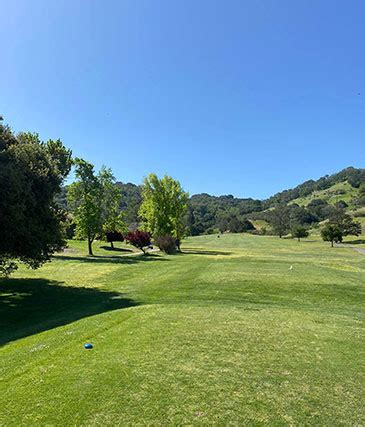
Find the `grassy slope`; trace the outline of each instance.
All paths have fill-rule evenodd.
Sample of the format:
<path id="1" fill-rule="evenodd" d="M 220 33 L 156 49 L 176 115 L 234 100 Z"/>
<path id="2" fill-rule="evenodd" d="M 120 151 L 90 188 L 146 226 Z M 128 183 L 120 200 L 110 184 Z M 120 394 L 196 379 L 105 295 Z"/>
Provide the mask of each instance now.
<path id="1" fill-rule="evenodd" d="M 221 423 L 344 425 L 364 424 L 363 401 L 365 390 L 364 366 L 365 354 L 363 329 L 364 313 L 365 257 L 347 248 L 331 249 L 322 242 L 299 242 L 271 237 L 226 235 L 189 238 L 184 245 L 185 254 L 174 256 L 155 255 L 146 258 L 122 252 L 112 253 L 99 248 L 95 259 L 84 258 L 85 243 L 73 242 L 69 251 L 38 271 L 21 270 L 10 280 L 0 281 L 1 381 L 0 424 L 123 425 L 130 423 L 161 424 Z M 82 344 L 89 341 L 96 345 L 92 351 L 83 350 Z"/>
<path id="2" fill-rule="evenodd" d="M 346 181 L 341 183 L 336 184 L 327 189 L 319 191 L 316 191 L 305 197 L 295 199 L 291 203 L 296 203 L 301 206 L 307 206 L 312 200 L 317 199 L 322 199 L 326 201 L 330 204 L 334 204 L 338 201 L 342 200 L 351 205 L 352 199 L 356 198 L 358 194 L 358 190 L 354 188 Z"/>

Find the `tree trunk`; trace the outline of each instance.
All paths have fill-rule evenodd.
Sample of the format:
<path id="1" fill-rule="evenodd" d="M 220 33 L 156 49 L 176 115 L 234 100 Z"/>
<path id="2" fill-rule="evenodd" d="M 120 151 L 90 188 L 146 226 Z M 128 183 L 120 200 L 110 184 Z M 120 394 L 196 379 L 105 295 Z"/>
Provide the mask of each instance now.
<path id="1" fill-rule="evenodd" d="M 331 244 L 332 249 L 334 246 L 334 241 L 332 239 Z"/>
<path id="2" fill-rule="evenodd" d="M 92 247 L 92 241 L 90 237 L 88 237 L 88 254 L 89 256 L 93 256 Z"/>
<path id="3" fill-rule="evenodd" d="M 111 244 L 111 248 L 114 249 L 114 246 L 112 241 L 109 243 Z"/>
<path id="4" fill-rule="evenodd" d="M 298 237 L 298 242 L 300 242 L 300 237 Z"/>

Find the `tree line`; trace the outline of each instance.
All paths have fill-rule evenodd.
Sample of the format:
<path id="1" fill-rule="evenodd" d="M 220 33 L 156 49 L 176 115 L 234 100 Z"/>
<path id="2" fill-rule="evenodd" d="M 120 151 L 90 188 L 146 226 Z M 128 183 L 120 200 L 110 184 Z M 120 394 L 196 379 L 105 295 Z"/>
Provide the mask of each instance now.
<path id="1" fill-rule="evenodd" d="M 67 193 L 67 201 L 75 228 L 75 238 L 86 239 L 88 243 L 88 255 L 93 256 L 92 243 L 96 238 L 108 240 L 113 246 L 113 241 L 121 241 L 125 240 L 145 252 L 145 248 L 151 246 L 151 237 L 161 250 L 170 253 L 180 249 L 180 241 L 186 234 L 185 216 L 187 205 L 188 194 L 183 190 L 179 182 L 168 176 L 161 178 L 152 173 L 144 179 L 141 189 L 141 203 L 138 210 L 138 215 L 140 219 L 139 226 L 129 230 L 125 220 L 125 216 L 121 208 L 122 194 L 110 169 L 104 167 L 96 174 L 93 165 L 82 159 L 76 158 L 74 162 L 76 179 L 69 187 Z"/>
<path id="2" fill-rule="evenodd" d="M 273 209 L 265 213 L 265 218 L 271 225 L 274 233 L 281 238 L 290 233 L 295 238 L 299 239 L 309 236 L 309 227 L 318 221 L 318 216 L 311 214 L 310 210 L 304 208 L 297 205 L 291 205 L 279 204 Z M 326 221 L 321 230 L 321 235 L 324 241 L 330 241 L 333 248 L 334 243 L 342 242 L 344 236 L 352 235 L 359 236 L 362 231 L 361 223 L 354 220 L 350 215 L 346 213 L 344 204 L 336 203 L 328 212 L 328 217 L 326 217 Z"/>
<path id="3" fill-rule="evenodd" d="M 281 237 L 291 232 L 292 236 L 300 239 L 308 235 L 308 228 L 327 220 L 321 236 L 332 244 L 342 241 L 343 237 L 350 234 L 357 235 L 361 234 L 361 226 L 346 213 L 347 204 L 341 200 L 335 205 L 328 204 L 325 200 L 315 199 L 305 207 L 288 203 L 294 196 L 305 195 L 314 189 L 320 189 L 345 178 L 358 190 L 357 206 L 365 206 L 365 174 L 363 169 L 348 168 L 338 174 L 305 183 L 293 190 L 284 191 L 265 201 L 235 198 L 231 195 L 217 197 L 206 194 L 190 196 L 184 191 L 179 182 L 168 176 L 161 178 L 151 173 L 140 186 L 117 182 L 110 169 L 103 167 L 97 173 L 92 164 L 83 159 L 72 157 L 72 152 L 59 140 L 42 141 L 37 133 L 23 132 L 16 134 L 0 120 L 0 227 L 2 234 L 0 241 L 0 274 L 10 274 L 17 266 L 17 262 L 22 262 L 32 268 L 37 268 L 49 259 L 53 253 L 63 248 L 67 238 L 75 237 L 87 240 L 89 256 L 93 254 L 92 246 L 95 239 L 103 239 L 111 243 L 124 240 L 144 251 L 154 242 L 162 250 L 168 253 L 180 250 L 181 239 L 187 235 L 230 232 L 256 232 L 253 222 L 259 219 L 267 221 L 273 233 Z M 71 185 L 64 187 L 64 181 L 73 166 L 76 178 Z"/>
<path id="4" fill-rule="evenodd" d="M 189 235 L 196 235 L 227 232 L 245 232 L 269 234 L 280 234 L 273 225 L 276 221 L 272 212 L 277 206 L 287 206 L 290 220 L 285 222 L 284 235 L 297 226 L 307 228 L 315 226 L 322 222 L 330 219 L 336 210 L 336 206 L 320 198 L 313 199 L 308 205 L 304 207 L 287 200 L 308 194 L 312 191 L 332 185 L 346 178 L 350 179 L 353 185 L 358 185 L 358 198 L 351 201 L 352 205 L 359 208 L 365 205 L 365 175 L 362 169 L 348 168 L 336 174 L 321 178 L 317 181 L 309 181 L 291 190 L 287 190 L 264 201 L 248 198 L 244 199 L 236 198 L 231 195 L 213 196 L 203 193 L 189 197 L 187 203 L 186 227 Z M 129 229 L 136 229 L 141 222 L 139 212 L 142 201 L 142 185 L 137 185 L 130 183 L 117 182 L 116 183 L 122 195 L 120 203 L 120 209 L 124 214 L 125 223 Z M 59 199 L 61 206 L 67 210 L 67 188 L 64 188 Z M 265 220 L 270 226 L 255 230 L 254 224 L 256 220 Z M 349 208 L 346 202 L 339 200 L 337 204 L 345 209 Z M 280 195 L 288 195 L 292 195 L 283 199 Z"/>
<path id="5" fill-rule="evenodd" d="M 186 234 L 185 216 L 187 207 L 188 194 L 182 188 L 179 182 L 168 176 L 159 179 L 154 173 L 145 178 L 141 188 L 141 201 L 138 205 L 139 228 L 128 229 L 125 219 L 125 212 L 121 209 L 122 193 L 110 169 L 103 167 L 97 172 L 92 164 L 82 158 L 73 158 L 71 150 L 67 149 L 60 140 L 42 141 L 37 133 L 23 132 L 14 134 L 10 127 L 3 124 L 0 116 L 0 227 L 2 234 L 0 241 L 0 274 L 9 275 L 16 269 L 19 262 L 26 264 L 31 268 L 37 268 L 50 259 L 53 254 L 65 247 L 67 237 L 73 236 L 87 240 L 88 255 L 93 255 L 92 245 L 95 239 L 104 239 L 109 241 L 124 240 L 145 252 L 147 247 L 151 245 L 151 238 L 164 251 L 170 253 L 180 249 L 180 241 Z M 64 182 L 72 167 L 75 167 L 75 181 L 65 189 Z"/>

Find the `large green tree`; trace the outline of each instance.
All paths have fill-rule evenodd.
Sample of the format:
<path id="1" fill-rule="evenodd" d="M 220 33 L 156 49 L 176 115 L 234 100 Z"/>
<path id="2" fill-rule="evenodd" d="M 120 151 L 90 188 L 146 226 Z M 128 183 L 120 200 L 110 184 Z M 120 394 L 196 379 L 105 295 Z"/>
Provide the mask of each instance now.
<path id="1" fill-rule="evenodd" d="M 79 238 L 86 238 L 88 243 L 88 252 L 91 257 L 93 255 L 92 244 L 96 237 L 101 236 L 106 232 L 111 231 L 119 231 L 124 225 L 119 209 L 120 203 L 120 192 L 115 183 L 115 180 L 110 169 L 103 167 L 98 174 L 95 173 L 93 165 L 85 160 L 77 158 L 75 159 L 76 173 L 76 181 L 68 187 L 68 199 L 69 205 L 72 210 L 76 227 L 76 236 Z"/>
<path id="2" fill-rule="evenodd" d="M 299 243 L 301 238 L 305 238 L 309 236 L 309 232 L 305 227 L 298 225 L 296 226 L 295 226 L 291 229 L 291 233 L 293 238 L 297 238 Z"/>
<path id="3" fill-rule="evenodd" d="M 143 199 L 139 213 L 143 223 L 143 227 L 154 237 L 170 235 L 176 238 L 178 249 L 180 249 L 180 240 L 185 234 L 186 229 L 185 220 L 187 207 L 188 195 L 182 188 L 179 182 L 171 177 L 166 175 L 160 179 L 153 173 L 144 179 L 142 187 L 142 195 Z"/>
<path id="4" fill-rule="evenodd" d="M 274 233 L 278 235 L 280 238 L 288 233 L 290 225 L 290 209 L 287 205 L 279 204 L 269 213 L 269 221 L 273 229 Z"/>
<path id="5" fill-rule="evenodd" d="M 342 242 L 343 238 L 343 234 L 340 228 L 336 225 L 329 223 L 328 223 L 322 228 L 321 233 L 322 239 L 331 243 L 331 247 L 334 247 L 334 243 L 338 243 Z"/>
<path id="6" fill-rule="evenodd" d="M 340 229 L 343 236 L 353 235 L 358 236 L 361 234 L 362 230 L 361 223 L 356 221 L 349 215 L 345 211 L 341 206 L 337 206 L 335 210 L 331 216 L 329 220 L 330 224 L 337 226 Z"/>
<path id="7" fill-rule="evenodd" d="M 17 266 L 17 261 L 23 262 L 32 268 L 37 268 L 49 259 L 54 252 L 61 249 L 65 245 L 63 232 L 62 221 L 64 214 L 56 205 L 55 199 L 61 188 L 63 181 L 71 169 L 71 151 L 66 149 L 60 140 L 41 141 L 37 133 L 22 133 L 15 135 L 9 127 L 0 123 L 0 228 L 1 232 L 0 247 L 0 274 L 10 274 Z"/>

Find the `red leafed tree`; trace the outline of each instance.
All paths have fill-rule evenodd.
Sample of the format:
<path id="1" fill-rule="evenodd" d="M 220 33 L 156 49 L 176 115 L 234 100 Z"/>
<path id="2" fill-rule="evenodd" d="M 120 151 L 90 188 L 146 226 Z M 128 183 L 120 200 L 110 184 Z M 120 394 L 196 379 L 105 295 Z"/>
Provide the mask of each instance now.
<path id="1" fill-rule="evenodd" d="M 144 254 L 146 254 L 146 248 L 150 246 L 151 246 L 151 238 L 149 233 L 144 231 L 139 230 L 135 230 L 128 233 L 125 237 L 126 242 L 130 244 L 143 251 Z"/>

